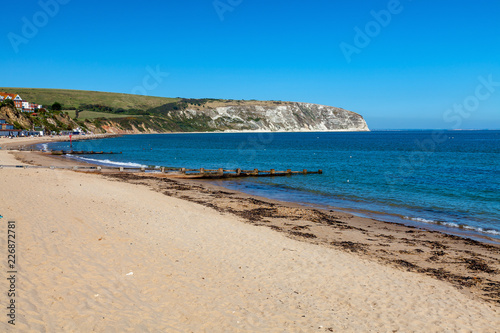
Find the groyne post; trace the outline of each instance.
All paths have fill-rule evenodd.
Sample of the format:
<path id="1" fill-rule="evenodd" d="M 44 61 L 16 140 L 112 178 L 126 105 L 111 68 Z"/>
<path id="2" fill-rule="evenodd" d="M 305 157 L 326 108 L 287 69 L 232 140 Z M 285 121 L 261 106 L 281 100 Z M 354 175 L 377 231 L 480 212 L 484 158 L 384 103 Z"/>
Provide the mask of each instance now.
<path id="1" fill-rule="evenodd" d="M 218 171 L 218 175 L 223 175 L 224 171 L 223 172 L 223 168 L 219 168 Z"/>
<path id="2" fill-rule="evenodd" d="M 271 175 L 274 175 L 276 173 L 275 169 L 271 169 L 270 172 Z"/>
<path id="3" fill-rule="evenodd" d="M 241 175 L 241 168 L 237 168 L 236 170 L 236 174 L 239 175 Z"/>

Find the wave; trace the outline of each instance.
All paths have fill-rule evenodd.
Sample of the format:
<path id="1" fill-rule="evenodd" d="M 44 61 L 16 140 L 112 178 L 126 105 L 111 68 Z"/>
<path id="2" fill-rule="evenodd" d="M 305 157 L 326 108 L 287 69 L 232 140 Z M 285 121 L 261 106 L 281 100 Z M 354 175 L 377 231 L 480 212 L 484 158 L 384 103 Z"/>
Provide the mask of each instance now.
<path id="1" fill-rule="evenodd" d="M 477 227 L 449 222 L 438 221 L 421 218 L 414 218 L 406 216 L 404 216 L 404 219 L 422 223 L 434 224 L 452 228 L 456 228 L 470 231 L 493 235 L 498 236 L 500 235 L 500 231 L 495 229 Z"/>
<path id="2" fill-rule="evenodd" d="M 80 160 L 91 163 L 96 164 L 111 166 L 126 167 L 138 167 L 138 168 L 142 167 L 146 167 L 146 165 L 138 164 L 139 163 L 125 162 L 120 162 L 112 161 L 108 159 L 101 160 L 97 159 L 81 157 L 70 154 L 66 155 L 77 160 Z"/>

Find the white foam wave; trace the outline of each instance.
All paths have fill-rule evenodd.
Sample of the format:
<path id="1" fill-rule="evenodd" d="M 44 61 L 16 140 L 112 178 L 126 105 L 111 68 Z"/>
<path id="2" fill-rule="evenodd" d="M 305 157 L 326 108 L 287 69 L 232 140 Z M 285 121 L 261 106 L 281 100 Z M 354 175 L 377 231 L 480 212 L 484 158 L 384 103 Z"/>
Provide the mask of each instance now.
<path id="1" fill-rule="evenodd" d="M 460 228 L 460 225 L 456 223 L 448 222 L 439 222 L 438 224 L 444 225 L 448 227 L 459 228 Z"/>
<path id="2" fill-rule="evenodd" d="M 491 229 L 476 228 L 477 231 L 484 233 L 495 235 L 500 235 L 500 231 L 495 230 Z"/>
<path id="3" fill-rule="evenodd" d="M 406 216 L 403 218 L 410 220 L 418 222 L 429 223 L 437 223 L 436 221 L 432 220 L 430 220 L 422 218 L 411 218 L 407 216 Z"/>
<path id="4" fill-rule="evenodd" d="M 90 158 L 81 157 L 77 157 L 69 154 L 66 156 L 70 156 L 76 159 L 86 161 L 84 162 L 94 163 L 113 166 L 124 167 L 146 167 L 146 165 L 138 164 L 139 163 L 125 162 L 119 162 L 113 161 L 106 159 L 102 160 Z"/>
<path id="5" fill-rule="evenodd" d="M 411 220 L 417 222 L 442 225 L 448 227 L 452 228 L 456 228 L 476 232 L 494 235 L 500 235 L 500 231 L 499 230 L 491 229 L 486 229 L 479 227 L 475 227 L 467 225 L 461 225 L 456 223 L 450 222 L 445 222 L 437 221 L 421 218 L 414 218 L 406 216 L 404 216 L 404 219 Z"/>

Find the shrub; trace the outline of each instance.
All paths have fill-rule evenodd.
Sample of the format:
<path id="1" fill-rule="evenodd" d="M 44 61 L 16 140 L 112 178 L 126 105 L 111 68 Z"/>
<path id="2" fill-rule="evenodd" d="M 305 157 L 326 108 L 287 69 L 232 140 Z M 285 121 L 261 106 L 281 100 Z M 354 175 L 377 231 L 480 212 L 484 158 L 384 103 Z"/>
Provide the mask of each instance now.
<path id="1" fill-rule="evenodd" d="M 62 105 L 58 102 L 56 102 L 52 104 L 51 109 L 55 111 L 61 111 L 62 109 Z"/>

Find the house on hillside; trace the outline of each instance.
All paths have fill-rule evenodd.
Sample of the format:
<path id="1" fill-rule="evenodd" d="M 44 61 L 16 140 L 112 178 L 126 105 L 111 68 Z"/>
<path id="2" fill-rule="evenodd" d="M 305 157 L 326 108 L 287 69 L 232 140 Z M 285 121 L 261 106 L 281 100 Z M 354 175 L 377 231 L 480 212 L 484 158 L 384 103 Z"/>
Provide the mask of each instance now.
<path id="1" fill-rule="evenodd" d="M 39 105 L 35 103 L 33 103 L 23 100 L 22 103 L 22 111 L 25 112 L 34 112 L 42 108 L 42 105 Z"/>
<path id="2" fill-rule="evenodd" d="M 0 102 L 5 101 L 3 100 L 9 99 L 13 100 L 16 107 L 16 108 L 21 109 L 22 109 L 23 105 L 22 106 L 23 100 L 18 94 L 11 94 L 4 92 L 0 92 Z"/>

